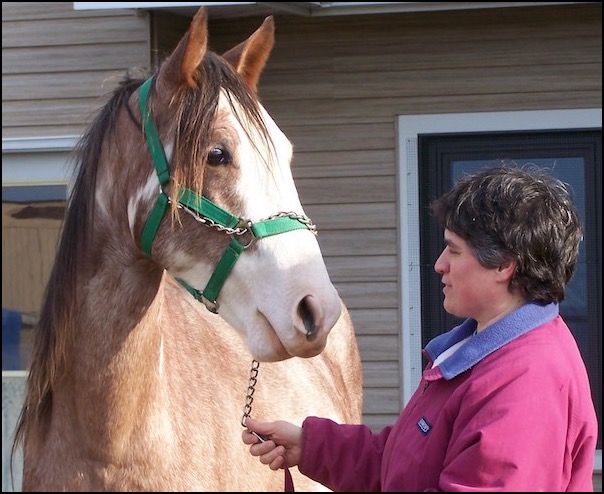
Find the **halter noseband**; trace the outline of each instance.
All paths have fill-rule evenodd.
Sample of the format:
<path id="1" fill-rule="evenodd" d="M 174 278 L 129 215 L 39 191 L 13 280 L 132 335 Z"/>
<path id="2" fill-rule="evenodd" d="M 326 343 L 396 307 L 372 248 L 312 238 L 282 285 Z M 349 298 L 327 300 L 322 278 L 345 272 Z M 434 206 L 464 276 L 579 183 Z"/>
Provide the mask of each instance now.
<path id="1" fill-rule="evenodd" d="M 214 227 L 231 235 L 231 239 L 202 293 L 181 279 L 176 280 L 199 301 L 204 303 L 207 309 L 214 313 L 218 313 L 217 297 L 228 275 L 242 252 L 249 247 L 258 239 L 298 229 L 308 229 L 316 234 L 316 229 L 308 217 L 291 213 L 281 213 L 257 222 L 238 217 L 223 209 L 208 199 L 187 188 L 178 187 L 176 195 L 178 202 L 178 207 L 193 215 L 196 220 L 209 226 Z M 141 240 L 142 248 L 147 255 L 151 256 L 152 245 L 171 199 L 163 190 L 163 186 L 170 181 L 170 171 L 166 156 L 155 126 L 151 119 L 148 104 L 148 97 L 153 78 L 152 76 L 140 86 L 139 102 L 143 125 L 143 131 L 146 137 L 147 146 L 160 182 L 158 197 L 144 227 Z M 245 244 L 235 238 L 245 234 L 251 235 L 251 240 Z"/>

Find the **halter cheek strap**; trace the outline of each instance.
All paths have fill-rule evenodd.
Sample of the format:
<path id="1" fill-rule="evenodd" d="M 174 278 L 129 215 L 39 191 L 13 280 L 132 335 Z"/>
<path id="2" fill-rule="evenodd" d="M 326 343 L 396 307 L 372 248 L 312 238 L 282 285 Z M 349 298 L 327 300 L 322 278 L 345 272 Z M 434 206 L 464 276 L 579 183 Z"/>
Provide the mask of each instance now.
<path id="1" fill-rule="evenodd" d="M 176 280 L 199 301 L 203 303 L 211 312 L 218 313 L 218 296 L 225 281 L 242 252 L 249 247 L 258 239 L 298 229 L 308 229 L 316 234 L 316 229 L 308 217 L 291 213 L 281 213 L 261 221 L 255 222 L 233 215 L 208 199 L 187 188 L 177 187 L 176 196 L 179 207 L 190 213 L 200 222 L 217 228 L 231 235 L 231 239 L 202 293 L 181 279 Z M 152 254 L 152 246 L 171 199 L 162 189 L 170 181 L 170 171 L 165 152 L 158 135 L 156 127 L 150 116 L 148 102 L 153 76 L 140 86 L 139 103 L 147 146 L 160 183 L 158 196 L 143 230 L 141 241 L 141 248 L 150 258 Z M 247 234 L 251 235 L 251 240 L 245 244 L 237 240 Z"/>

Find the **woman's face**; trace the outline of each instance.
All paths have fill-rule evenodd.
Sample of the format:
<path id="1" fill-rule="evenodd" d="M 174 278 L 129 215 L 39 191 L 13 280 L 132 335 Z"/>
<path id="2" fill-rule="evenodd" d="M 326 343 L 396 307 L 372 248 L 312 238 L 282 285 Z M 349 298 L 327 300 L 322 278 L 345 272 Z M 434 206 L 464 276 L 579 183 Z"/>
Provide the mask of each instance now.
<path id="1" fill-rule="evenodd" d="M 463 318 L 471 318 L 485 322 L 497 317 L 502 304 L 506 303 L 509 292 L 507 288 L 509 280 L 503 283 L 501 268 L 485 268 L 478 262 L 473 248 L 460 236 L 445 228 L 444 235 L 445 247 L 435 263 L 434 269 L 442 277 L 444 299 L 443 306 L 448 313 Z"/>

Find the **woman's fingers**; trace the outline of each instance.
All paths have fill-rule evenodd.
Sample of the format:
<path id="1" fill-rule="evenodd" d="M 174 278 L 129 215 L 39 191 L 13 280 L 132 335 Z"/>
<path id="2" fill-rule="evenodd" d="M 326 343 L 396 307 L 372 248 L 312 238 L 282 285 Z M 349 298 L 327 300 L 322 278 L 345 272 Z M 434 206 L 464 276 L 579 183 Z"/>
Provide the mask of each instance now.
<path id="1" fill-rule="evenodd" d="M 273 470 L 279 470 L 284 464 L 284 460 L 285 448 L 282 446 L 277 446 L 271 441 L 252 446 L 252 448 L 258 448 L 256 453 L 252 452 L 253 456 L 258 456 L 261 463 L 269 466 Z"/>
<path id="2" fill-rule="evenodd" d="M 277 446 L 272 440 L 260 443 L 250 445 L 250 452 L 253 456 L 257 456 L 262 464 L 268 465 L 273 470 L 277 470 L 284 465 L 284 460 L 285 448 L 282 446 Z"/>
<path id="3" fill-rule="evenodd" d="M 252 445 L 257 443 L 260 442 L 260 441 L 257 436 L 247 429 L 243 431 L 242 435 L 242 439 L 245 444 L 247 444 Z"/>

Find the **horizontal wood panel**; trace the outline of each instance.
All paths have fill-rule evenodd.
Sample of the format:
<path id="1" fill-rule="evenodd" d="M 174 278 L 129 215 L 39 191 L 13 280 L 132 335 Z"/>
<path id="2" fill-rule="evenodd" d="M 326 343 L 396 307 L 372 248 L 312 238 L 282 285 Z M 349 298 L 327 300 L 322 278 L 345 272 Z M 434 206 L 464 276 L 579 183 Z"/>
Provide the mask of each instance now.
<path id="1" fill-rule="evenodd" d="M 277 18 L 276 27 L 278 46 L 286 53 L 292 48 L 308 45 L 322 47 L 326 50 L 333 45 L 344 46 L 349 45 L 358 50 L 366 49 L 378 40 L 386 39 L 393 49 L 404 49 L 405 42 L 418 38 L 429 41 L 446 43 L 468 38 L 479 45 L 484 39 L 499 39 L 502 43 L 512 41 L 516 38 L 527 40 L 534 39 L 537 33 L 547 39 L 555 39 L 561 36 L 577 36 L 585 31 L 577 29 L 593 26 L 592 30 L 586 29 L 586 34 L 593 33 L 597 26 L 596 20 L 601 16 L 601 8 L 595 4 L 578 6 L 568 5 L 555 6 L 549 5 L 545 9 L 538 6 L 510 9 L 471 9 L 393 14 L 384 14 L 349 16 L 329 16 L 313 18 L 313 23 L 293 17 L 281 16 Z M 214 20 L 212 24 L 213 32 L 228 44 L 223 46 L 217 41 L 215 45 L 225 49 L 238 39 L 237 33 L 254 30 L 259 20 L 252 18 L 236 19 Z"/>
<path id="2" fill-rule="evenodd" d="M 33 100 L 46 99 L 56 99 L 95 98 L 105 95 L 109 95 L 119 84 L 127 71 L 115 70 L 108 71 L 97 71 L 81 72 L 76 75 L 70 72 L 64 73 L 29 74 L 15 74 L 3 75 L 2 82 L 3 99 L 13 101 L 27 101 L 31 104 Z"/>
<path id="3" fill-rule="evenodd" d="M 398 388 L 369 388 L 365 390 L 363 402 L 363 414 L 370 414 L 374 413 L 385 414 L 389 413 L 398 415 L 401 410 L 401 400 L 399 395 Z"/>
<path id="4" fill-rule="evenodd" d="M 2 102 L 2 114 L 3 122 L 10 122 L 11 127 L 26 126 L 33 123 L 38 127 L 55 125 L 59 114 L 61 125 L 66 126 L 72 125 L 80 129 L 79 135 L 85 130 L 85 125 L 91 122 L 106 100 L 101 98 L 81 98 L 83 99 L 59 100 L 54 99 L 36 101 L 34 105 L 27 101 L 20 101 Z M 56 133 L 52 135 L 62 135 Z"/>
<path id="5" fill-rule="evenodd" d="M 395 229 L 357 230 L 331 230 L 325 229 L 319 231 L 319 236 L 318 241 L 324 256 L 349 256 L 353 255 L 362 256 L 384 255 L 397 256 L 397 238 Z M 320 221 L 319 228 L 322 229 Z"/>
<path id="6" fill-rule="evenodd" d="M 152 55 L 154 64 L 159 65 L 173 50 L 189 27 L 191 19 L 161 10 L 150 11 L 150 28 L 152 35 Z"/>
<path id="7" fill-rule="evenodd" d="M 149 55 L 148 45 L 144 42 L 132 42 L 110 45 L 64 46 L 2 49 L 2 68 L 3 74 L 21 74 L 94 71 L 117 70 L 125 71 L 131 68 L 143 65 L 148 63 Z"/>
<path id="8" fill-rule="evenodd" d="M 71 2 L 42 3 L 38 2 L 3 2 L 3 137 L 43 137 L 82 134 L 96 111 L 103 105 L 109 93 L 127 70 L 150 65 L 150 42 L 147 16 L 128 9 L 93 11 L 75 11 Z"/>
<path id="9" fill-rule="evenodd" d="M 392 309 L 398 307 L 398 295 L 397 284 L 393 282 L 357 282 L 353 283 L 334 283 L 340 295 L 347 307 L 352 309 L 367 308 L 387 308 Z"/>
<path id="10" fill-rule="evenodd" d="M 397 185 L 394 176 L 363 176 L 361 177 L 325 177 L 320 180 L 299 178 L 295 181 L 302 204 L 308 205 L 312 204 L 365 203 L 396 202 L 396 191 Z"/>
<path id="11" fill-rule="evenodd" d="M 375 204 L 336 204 L 304 205 L 305 210 L 319 228 L 319 237 L 322 233 L 322 229 L 369 229 L 396 228 L 397 224 L 396 203 L 377 203 Z M 365 235 L 373 235 L 373 232 Z"/>
<path id="12" fill-rule="evenodd" d="M 395 167 L 396 159 L 394 149 L 374 150 L 341 151 L 337 150 L 328 152 L 316 151 L 318 152 L 309 151 L 303 152 L 296 150 L 292 162 L 292 172 L 296 181 L 310 178 L 376 176 L 395 176 Z"/>
<path id="13" fill-rule="evenodd" d="M 598 71 L 602 64 L 595 61 L 591 63 L 559 64 L 494 67 L 479 67 L 471 71 L 467 67 L 430 69 L 378 72 L 332 73 L 328 79 L 308 74 L 292 74 L 276 75 L 263 79 L 262 93 L 266 99 L 275 100 L 285 99 L 289 101 L 294 93 L 298 99 L 314 99 L 319 95 L 325 98 L 336 99 L 363 99 L 375 94 L 381 97 L 410 97 L 447 95 L 452 96 L 471 94 L 500 94 L 522 92 L 585 90 L 597 90 L 601 75 Z"/>
<path id="14" fill-rule="evenodd" d="M 468 94 L 498 94 L 526 92 L 557 91 L 579 90 L 578 91 L 594 90 L 601 86 L 602 76 L 599 71 L 601 64 L 595 62 L 584 64 L 558 64 L 535 66 L 480 67 L 473 71 L 464 68 L 456 69 L 439 68 L 438 77 L 434 77 L 434 70 L 406 70 L 399 72 L 380 73 L 379 77 L 372 73 L 344 74 L 335 74 L 334 81 L 338 86 L 338 97 L 347 98 L 361 98 L 366 97 L 368 86 L 383 97 L 448 95 L 453 96 Z"/>
<path id="15" fill-rule="evenodd" d="M 279 124 L 286 128 L 290 125 L 338 125 L 344 123 L 385 123 L 392 122 L 395 115 L 493 111 L 522 110 L 557 109 L 602 107 L 602 89 L 583 91 L 576 90 L 550 91 L 547 87 L 539 90 L 536 86 L 529 91 L 512 92 L 504 94 L 459 94 L 454 97 L 444 94 L 426 96 L 418 95 L 383 98 L 378 95 L 372 98 L 350 99 L 321 99 L 321 95 L 316 95 L 314 99 L 274 101 L 270 103 L 271 114 Z M 329 154 L 322 151 L 316 154 Z"/>
<path id="16" fill-rule="evenodd" d="M 396 256 L 371 256 L 351 255 L 349 256 L 332 256 L 328 257 L 324 256 L 326 265 L 332 279 L 336 282 L 357 281 L 362 279 L 369 281 L 396 281 L 398 277 L 397 262 Z"/>
<path id="17" fill-rule="evenodd" d="M 493 11 L 416 13 L 404 16 L 386 15 L 315 19 L 309 23 L 290 17 L 278 18 L 277 43 L 261 80 L 260 93 L 267 106 L 280 125 L 299 125 L 312 127 L 316 125 L 371 122 L 393 122 L 393 115 L 416 113 L 446 113 L 460 111 L 490 111 L 516 109 L 578 108 L 601 106 L 601 7 L 582 5 L 578 8 L 534 8 L 538 16 L 534 18 L 527 14 L 534 9 L 519 9 L 515 14 L 509 9 L 500 9 L 494 17 Z M 511 64 L 519 68 L 525 57 L 544 56 L 542 65 L 566 64 L 565 53 L 575 59 L 568 64 L 595 62 L 590 76 L 579 78 L 571 69 L 560 73 L 555 66 L 549 68 L 551 76 L 557 78 L 564 89 L 552 91 L 552 85 L 545 85 L 540 77 L 527 77 L 522 70 L 515 72 L 525 84 L 519 91 L 506 86 L 503 94 L 498 93 L 501 85 L 497 79 L 483 77 L 481 66 L 501 65 L 501 57 L 509 56 Z M 388 90 L 396 94 L 389 99 L 363 76 L 359 98 L 343 98 L 344 93 L 318 93 L 309 85 L 297 92 L 293 87 L 300 71 L 316 75 L 317 80 L 328 81 L 349 87 L 349 73 L 374 72 L 379 80 L 383 71 L 404 74 L 428 68 L 426 81 L 420 77 L 419 85 L 404 78 L 388 82 Z M 257 27 L 258 19 L 211 20 L 213 45 L 230 48 L 233 42 Z M 41 3 L 12 9 L 13 2 L 4 2 L 3 13 L 19 12 L 22 19 L 52 18 L 57 8 L 55 2 L 41 9 Z M 465 74 L 467 59 L 488 88 L 485 94 L 467 94 L 468 83 Z M 284 100 L 274 99 L 264 93 L 264 86 L 270 87 L 272 78 L 283 77 Z M 34 123 L 38 117 L 30 110 L 13 112 L 35 131 L 52 133 Z M 65 18 L 82 16 L 82 12 L 73 12 L 72 4 L 64 3 L 57 11 Z M 593 89 L 581 89 L 574 81 L 591 79 L 599 80 L 599 86 Z M 425 95 L 424 84 L 442 84 L 445 91 Z M 85 12 L 90 17 L 124 15 L 128 11 Z M 7 130 L 6 137 L 27 135 L 27 130 L 15 127 Z M 463 69 L 462 80 L 452 79 L 444 69 Z M 56 70 L 45 56 L 33 66 Z M 447 90 L 449 83 L 458 85 L 464 93 L 451 95 Z M 361 143 L 365 134 L 359 129 L 354 138 Z M 112 57 L 120 54 L 122 48 L 108 49 Z M 119 71 L 141 63 L 120 64 Z M 2 17 L 5 25 L 12 16 L 8 15 Z M 81 94 L 82 88 L 75 88 L 73 94 Z M 515 19 L 513 24 L 507 23 L 506 18 Z M 359 32 L 363 33 L 362 43 L 359 42 Z M 459 21 L 450 23 L 451 15 Z M 530 63 L 537 68 L 541 63 Z M 86 19 L 80 19 L 83 27 Z"/>
<path id="18" fill-rule="evenodd" d="M 592 28 L 591 34 L 566 36 L 559 35 L 534 37 L 530 39 L 514 39 L 488 38 L 485 34 L 479 43 L 475 38 L 461 37 L 450 39 L 431 37 L 419 33 L 409 37 L 397 32 L 395 43 L 386 34 L 370 43 L 365 40 L 333 41 L 325 43 L 326 38 L 324 32 L 319 36 L 322 41 L 296 45 L 287 40 L 287 45 L 283 47 L 279 37 L 266 69 L 267 77 L 278 79 L 296 74 L 300 82 L 310 83 L 328 92 L 337 91 L 337 86 L 323 76 L 333 74 L 385 73 L 406 70 L 428 70 L 438 67 L 442 69 L 473 70 L 479 67 L 529 67 L 538 65 L 589 63 L 597 61 L 599 36 Z M 551 57 L 552 51 L 560 55 L 554 61 Z M 292 67 L 292 58 L 298 62 Z M 303 95 L 309 91 L 300 89 Z"/>
<path id="19" fill-rule="evenodd" d="M 399 383 L 399 375 L 400 369 L 397 361 L 390 361 L 386 362 L 380 361 L 368 361 L 363 363 L 363 386 L 366 388 L 397 388 Z"/>
<path id="20" fill-rule="evenodd" d="M 412 16 L 392 16 L 390 21 L 384 16 L 374 16 L 371 23 L 366 16 L 360 29 L 364 36 L 360 39 L 351 19 L 345 20 L 337 33 L 335 27 L 337 19 L 322 29 L 317 22 L 310 27 L 318 31 L 303 41 L 298 33 L 310 25 L 290 22 L 288 26 L 288 37 L 277 37 L 277 42 L 267 68 L 270 73 L 280 73 L 291 72 L 291 59 L 297 60 L 296 67 L 302 73 L 382 71 L 398 70 L 402 67 L 422 69 L 437 66 L 445 68 L 460 67 L 551 64 L 551 52 L 559 54 L 556 58 L 557 63 L 582 63 L 594 60 L 601 37 L 601 28 L 596 22 L 576 19 L 552 20 L 551 26 L 541 28 L 537 36 L 527 22 L 520 22 L 511 29 L 500 20 L 489 22 L 484 18 L 476 25 L 464 29 L 462 24 L 453 25 L 443 22 L 447 14 L 438 13 L 432 16 L 437 21 L 432 25 L 412 26 L 408 29 L 404 28 L 405 21 L 413 17 L 415 22 L 422 15 L 417 13 Z M 288 20 L 277 19 L 277 27 Z M 594 19 L 601 17 L 601 10 Z M 325 60 L 329 60 L 333 63 L 329 66 Z"/>
<path id="21" fill-rule="evenodd" d="M 311 115 L 299 115 L 296 108 L 291 117 L 282 120 L 290 120 L 299 126 L 302 118 L 310 128 L 317 124 L 359 121 L 366 121 L 371 112 L 384 111 L 382 115 L 375 120 L 392 122 L 394 113 L 404 115 L 417 113 L 419 108 L 425 114 L 459 112 L 506 111 L 512 108 L 516 110 L 534 110 L 602 107 L 602 90 L 593 91 L 574 91 L 545 93 L 519 93 L 503 95 L 468 95 L 453 99 L 447 96 L 424 98 L 391 98 L 368 100 L 361 100 L 352 105 L 347 99 L 337 110 L 322 116 L 318 113 Z M 3 101 L 3 137 L 18 137 L 68 135 L 80 134 L 84 129 L 84 122 L 91 120 L 90 116 L 102 106 L 103 100 L 69 99 L 67 100 L 36 101 L 35 111 L 30 102 Z M 297 160 L 312 160 L 314 156 L 328 156 L 331 152 L 335 157 L 340 153 L 379 153 L 385 151 L 377 149 L 367 150 L 362 149 L 341 151 L 337 150 L 298 153 L 304 158 L 295 157 L 295 173 L 302 169 Z M 350 174 L 348 165 L 342 163 L 334 168 L 334 173 Z M 377 169 L 386 172 L 390 165 L 394 173 L 394 159 L 391 165 L 382 162 L 378 157 Z M 370 169 L 362 165 L 351 165 L 355 172 L 362 168 L 361 173 L 367 174 Z M 394 147 L 389 146 L 386 151 L 394 155 Z M 66 123 L 65 119 L 70 119 L 74 123 Z M 61 119 L 57 120 L 57 115 L 61 115 Z M 300 109 L 301 114 L 307 110 Z"/>
<path id="22" fill-rule="evenodd" d="M 398 361 L 399 353 L 399 339 L 398 335 L 365 335 L 359 334 L 357 337 L 357 341 L 363 362 L 376 361 L 386 362 L 389 361 Z"/>
<path id="23" fill-rule="evenodd" d="M 146 45 L 148 41 L 147 21 L 144 15 L 136 15 L 132 10 L 124 9 L 121 16 L 100 17 L 94 16 L 84 16 L 75 23 L 73 18 L 58 18 L 51 22 L 47 19 L 40 19 L 16 22 L 6 22 L 3 17 L 3 48 L 15 48 L 30 47 L 35 48 L 71 45 L 79 47 L 83 54 L 94 45 L 99 44 L 134 43 L 142 43 Z"/>
<path id="24" fill-rule="evenodd" d="M 349 312 L 354 325 L 355 334 L 360 335 L 382 335 L 387 334 L 398 335 L 399 331 L 398 308 L 387 309 L 385 308 L 363 308 L 355 309 L 349 308 Z"/>
<path id="25" fill-rule="evenodd" d="M 579 63 L 588 64 L 597 60 L 601 52 L 598 48 L 598 44 L 601 40 L 601 33 L 597 33 L 563 37 L 559 33 L 523 39 L 516 37 L 507 39 L 482 37 L 479 43 L 469 35 L 456 39 L 433 39 L 428 42 L 424 37 L 402 40 L 394 46 L 388 40 L 378 41 L 369 47 L 350 44 L 339 49 L 333 60 L 333 71 L 337 73 L 349 73 L 382 72 L 431 69 L 436 66 L 442 69 L 460 69 L 473 70 L 484 67 L 533 66 L 552 63 L 551 53 L 556 52 L 555 64 L 573 65 Z M 404 56 L 401 56 L 401 45 L 404 45 Z"/>
<path id="26" fill-rule="evenodd" d="M 41 126 L 37 125 L 24 125 L 16 127 L 5 127 L 3 130 L 3 138 L 31 138 L 33 134 L 38 138 L 46 137 L 67 136 L 74 136 L 81 135 L 84 131 L 85 127 L 85 123 L 75 123 L 73 124 L 58 124 Z"/>
<path id="27" fill-rule="evenodd" d="M 390 123 L 360 125 L 348 124 L 336 125 L 292 126 L 282 127 L 294 145 L 297 152 L 312 151 L 322 151 L 329 152 L 333 150 L 340 151 L 382 149 L 394 149 L 394 118 Z"/>

